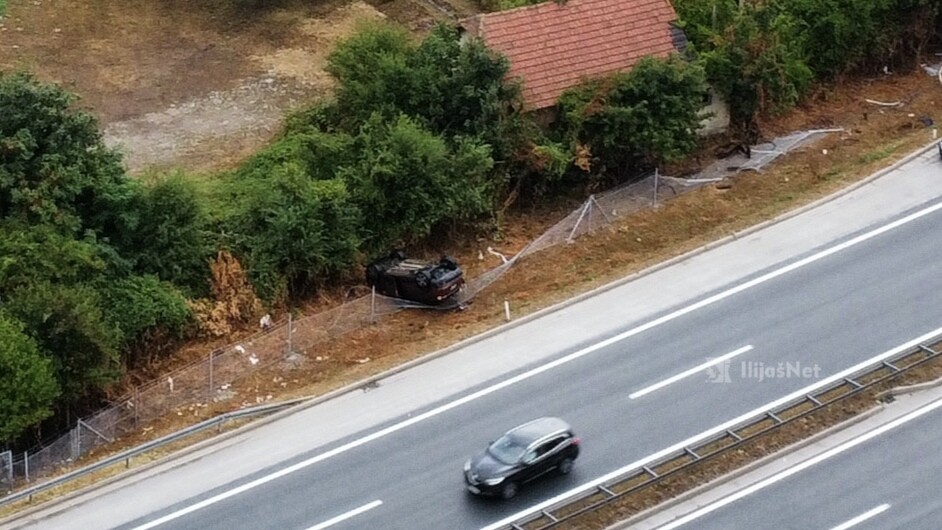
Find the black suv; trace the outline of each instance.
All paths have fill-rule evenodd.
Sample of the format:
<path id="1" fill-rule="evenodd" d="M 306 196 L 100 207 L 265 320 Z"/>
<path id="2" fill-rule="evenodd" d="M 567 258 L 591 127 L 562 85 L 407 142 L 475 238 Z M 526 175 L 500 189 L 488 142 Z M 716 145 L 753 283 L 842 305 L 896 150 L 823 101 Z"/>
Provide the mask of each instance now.
<path id="1" fill-rule="evenodd" d="M 371 262 L 366 269 L 367 284 L 381 294 L 431 305 L 437 305 L 457 293 L 464 283 L 462 270 L 452 258 L 444 256 L 436 263 L 413 259 L 407 259 L 403 252 L 397 250 L 386 257 Z"/>
<path id="2" fill-rule="evenodd" d="M 558 418 L 544 417 L 516 427 L 488 446 L 486 450 L 467 461 L 464 467 L 464 475 L 468 490 L 475 494 L 499 496 L 507 500 L 517 494 L 519 485 L 534 479 L 554 469 L 562 475 L 568 474 L 580 452 L 580 442 L 567 423 Z"/>

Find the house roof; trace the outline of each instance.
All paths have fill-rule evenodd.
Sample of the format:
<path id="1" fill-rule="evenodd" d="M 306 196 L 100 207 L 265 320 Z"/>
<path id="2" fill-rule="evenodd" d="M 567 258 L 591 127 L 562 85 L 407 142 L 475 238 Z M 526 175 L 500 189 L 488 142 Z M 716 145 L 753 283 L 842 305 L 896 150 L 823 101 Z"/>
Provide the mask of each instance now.
<path id="1" fill-rule="evenodd" d="M 492 49 L 505 55 L 510 61 L 509 77 L 522 80 L 524 100 L 531 111 L 553 106 L 564 91 L 578 84 L 585 78 L 602 76 L 628 70 L 641 58 L 647 56 L 665 56 L 683 47 L 686 42 L 681 31 L 672 24 L 678 18 L 669 0 L 568 0 L 563 3 L 555 1 L 500 12 L 478 15 L 462 21 L 461 25 L 470 35 L 480 38 Z"/>

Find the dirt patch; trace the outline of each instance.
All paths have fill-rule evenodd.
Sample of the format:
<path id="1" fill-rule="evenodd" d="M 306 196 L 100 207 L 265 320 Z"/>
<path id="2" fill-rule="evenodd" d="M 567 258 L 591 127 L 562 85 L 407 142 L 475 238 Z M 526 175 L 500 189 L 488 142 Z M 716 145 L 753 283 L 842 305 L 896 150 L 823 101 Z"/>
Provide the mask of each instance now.
<path id="1" fill-rule="evenodd" d="M 101 118 L 107 142 L 124 150 L 129 169 L 135 173 L 152 166 L 159 170 L 178 166 L 195 172 L 229 168 L 270 140 L 286 111 L 325 93 L 332 85 L 322 68 L 336 41 L 351 32 L 358 21 L 383 18 L 384 14 L 362 2 L 307 2 L 287 0 L 259 3 L 259 7 L 225 0 L 138 2 L 131 7 L 119 0 L 46 0 L 12 3 L 0 27 L 0 69 L 30 69 L 43 79 L 59 83 L 81 96 L 81 103 Z"/>

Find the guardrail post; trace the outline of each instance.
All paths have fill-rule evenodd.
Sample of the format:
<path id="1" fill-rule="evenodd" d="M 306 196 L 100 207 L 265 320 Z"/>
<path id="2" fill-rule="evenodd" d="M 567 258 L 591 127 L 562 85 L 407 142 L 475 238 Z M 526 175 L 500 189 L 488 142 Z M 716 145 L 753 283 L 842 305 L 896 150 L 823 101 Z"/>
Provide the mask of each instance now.
<path id="1" fill-rule="evenodd" d="M 28 484 L 30 482 L 29 471 L 29 458 L 28 451 L 24 451 L 24 469 L 25 479 Z"/>

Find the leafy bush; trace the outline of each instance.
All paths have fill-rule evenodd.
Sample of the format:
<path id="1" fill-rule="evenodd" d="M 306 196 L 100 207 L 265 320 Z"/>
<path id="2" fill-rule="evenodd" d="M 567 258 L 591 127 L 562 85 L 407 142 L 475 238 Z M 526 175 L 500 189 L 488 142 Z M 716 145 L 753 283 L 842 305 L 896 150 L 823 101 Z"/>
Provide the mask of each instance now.
<path id="1" fill-rule="evenodd" d="M 495 156 L 502 158 L 511 154 L 512 148 L 508 143 L 513 140 L 508 134 L 507 123 L 511 108 L 519 99 L 519 88 L 503 81 L 510 67 L 506 59 L 494 54 L 480 42 L 473 40 L 462 44 L 457 28 L 440 25 L 417 46 L 403 29 L 387 24 L 366 26 L 355 35 L 339 43 L 329 58 L 328 71 L 338 80 L 337 99 L 338 115 L 342 116 L 345 130 L 354 131 L 376 113 L 390 120 L 406 115 L 432 132 L 449 140 L 454 137 L 476 137 L 493 148 Z"/>
<path id="2" fill-rule="evenodd" d="M 452 152 L 441 138 L 423 128 L 407 116 L 402 116 L 388 124 L 377 113 L 362 128 L 356 140 L 356 150 L 361 156 L 354 165 L 340 168 L 339 173 L 347 183 L 354 200 L 365 215 L 366 231 L 364 239 L 367 250 L 379 252 L 397 242 L 411 243 L 429 235 L 436 226 L 443 222 L 465 220 L 489 212 L 492 207 L 486 173 L 493 167 L 488 147 L 470 139 L 460 140 Z"/>
<path id="3" fill-rule="evenodd" d="M 112 249 L 97 243 L 93 238 L 79 240 L 61 233 L 54 227 L 47 225 L 30 226 L 14 220 L 0 222 L 0 293 L 6 293 L 23 288 L 28 288 L 35 283 L 46 281 L 67 285 L 89 280 L 106 274 L 113 268 L 114 256 Z"/>
<path id="4" fill-rule="evenodd" d="M 103 312 L 108 322 L 117 328 L 119 349 L 126 353 L 125 360 L 130 365 L 152 360 L 162 349 L 173 344 L 176 339 L 182 338 L 185 327 L 191 320 L 191 313 L 182 294 L 170 283 L 164 282 L 151 274 L 104 281 L 98 287 L 101 297 Z"/>
<path id="5" fill-rule="evenodd" d="M 74 98 L 57 86 L 43 84 L 26 74 L 0 74 L 0 218 L 16 218 L 32 224 L 52 224 L 75 233 L 91 231 L 101 238 L 118 238 L 133 220 L 128 218 L 127 205 L 135 191 L 124 174 L 118 154 L 104 145 L 96 119 L 87 113 L 76 111 L 71 107 Z"/>
<path id="6" fill-rule="evenodd" d="M 202 194 L 193 182 L 180 173 L 160 178 L 142 187 L 133 205 L 137 221 L 124 241 L 120 242 L 121 253 L 134 264 L 135 271 L 145 274 L 154 274 L 159 278 L 186 289 L 190 294 L 203 295 L 208 291 L 209 261 L 214 250 L 207 229 L 208 222 Z"/>
<path id="7" fill-rule="evenodd" d="M 677 160 L 692 151 L 697 145 L 696 131 L 700 126 L 702 104 L 707 88 L 703 71 L 697 66 L 675 56 L 665 60 L 644 58 L 628 73 L 615 75 L 610 78 L 590 81 L 578 88 L 567 91 L 560 99 L 560 126 L 570 140 L 579 145 L 587 146 L 593 157 L 605 169 L 616 172 L 642 163 L 654 163 Z"/>
<path id="8" fill-rule="evenodd" d="M 791 14 L 781 9 L 778 3 L 738 3 L 732 0 L 722 0 L 710 6 L 701 2 L 682 0 L 676 4 L 684 22 L 683 27 L 699 53 L 699 58 L 705 69 L 708 81 L 715 87 L 730 106 L 731 121 L 738 126 L 747 127 L 758 113 L 783 110 L 795 104 L 811 84 L 814 74 L 807 64 L 801 22 Z"/>
<path id="9" fill-rule="evenodd" d="M 246 169 L 228 184 L 234 211 L 227 224 L 232 231 L 233 244 L 246 259 L 253 282 L 262 297 L 269 300 L 281 300 L 288 296 L 308 292 L 327 277 L 337 274 L 354 263 L 359 245 L 359 211 L 353 203 L 345 183 L 339 179 L 313 180 L 303 159 L 299 159 L 304 153 L 280 156 L 291 152 L 296 143 L 290 141 L 278 145 L 251 162 Z"/>
<path id="10" fill-rule="evenodd" d="M 50 360 L 41 355 L 35 341 L 25 334 L 22 323 L 0 311 L 0 408 L 3 412 L 0 416 L 0 442 L 11 441 L 31 426 L 52 415 L 52 405 L 59 393 Z"/>
<path id="11" fill-rule="evenodd" d="M 67 401 L 79 399 L 95 392 L 115 380 L 119 372 L 119 347 L 121 336 L 117 328 L 107 320 L 102 310 L 101 297 L 97 291 L 88 285 L 63 285 L 42 281 L 6 294 L 4 298 L 4 308 L 25 325 L 25 333 L 35 341 L 43 355 L 52 360 L 54 371 L 62 391 L 61 397 Z"/>
<path id="12" fill-rule="evenodd" d="M 932 0 L 801 0 L 786 2 L 768 2 L 728 0 L 676 0 L 674 4 L 678 11 L 683 29 L 703 61 L 709 81 L 718 88 L 729 104 L 734 124 L 749 125 L 758 113 L 778 111 L 792 106 L 805 94 L 815 79 L 828 79 L 863 68 L 874 69 L 897 63 L 914 64 L 938 27 L 939 2 Z"/>

